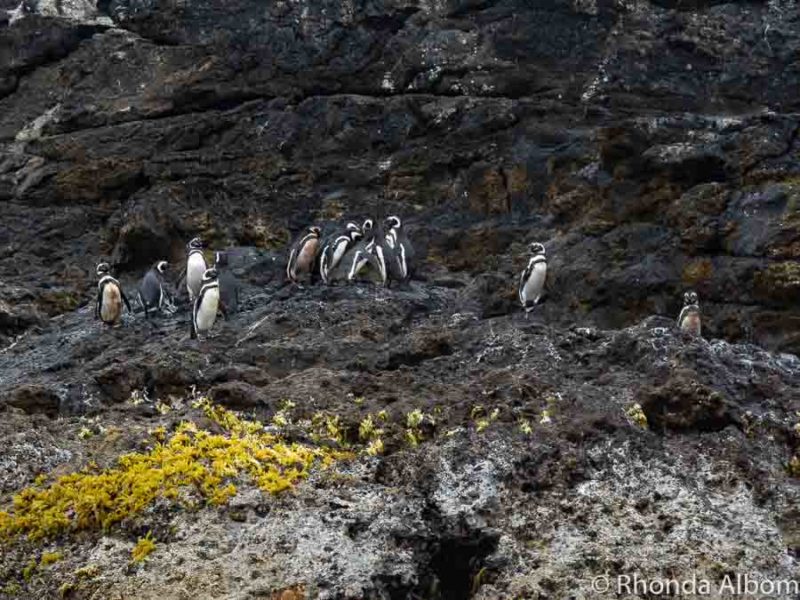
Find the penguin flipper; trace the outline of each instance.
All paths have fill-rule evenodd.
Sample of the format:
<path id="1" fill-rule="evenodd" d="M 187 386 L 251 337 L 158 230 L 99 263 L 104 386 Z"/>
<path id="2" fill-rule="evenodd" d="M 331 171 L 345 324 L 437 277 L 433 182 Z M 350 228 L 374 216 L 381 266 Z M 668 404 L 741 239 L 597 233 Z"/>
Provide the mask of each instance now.
<path id="1" fill-rule="evenodd" d="M 195 323 L 195 316 L 197 312 L 199 301 L 199 295 L 193 304 L 192 309 L 190 316 L 190 339 L 197 339 L 197 333 Z"/>
<path id="2" fill-rule="evenodd" d="M 288 257 L 286 270 L 287 278 L 290 281 L 295 282 L 294 271 L 293 267 L 297 253 L 297 249 L 293 247 L 290 252 L 289 259 Z"/>
<path id="3" fill-rule="evenodd" d="M 98 292 L 97 299 L 95 305 L 95 319 L 99 319 L 100 318 L 100 314 L 102 299 L 102 288 L 98 287 Z"/>

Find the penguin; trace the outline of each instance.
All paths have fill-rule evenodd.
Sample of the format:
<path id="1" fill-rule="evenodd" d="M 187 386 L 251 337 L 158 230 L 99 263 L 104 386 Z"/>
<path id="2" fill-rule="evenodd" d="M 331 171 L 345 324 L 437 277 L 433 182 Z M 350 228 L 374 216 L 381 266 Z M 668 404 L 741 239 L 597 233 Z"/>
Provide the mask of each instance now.
<path id="1" fill-rule="evenodd" d="M 303 272 L 307 272 L 311 274 L 313 279 L 313 273 L 320 244 L 321 229 L 316 226 L 310 226 L 294 243 L 291 248 L 287 262 L 286 270 L 287 278 L 294 283 L 298 283 L 298 273 Z"/>
<path id="2" fill-rule="evenodd" d="M 414 256 L 414 250 L 406 234 L 399 217 L 395 216 L 391 216 L 385 220 L 388 230 L 385 237 L 387 245 L 394 251 L 400 268 L 401 280 L 406 281 L 410 278 L 412 263 Z"/>
<path id="3" fill-rule="evenodd" d="M 162 312 L 170 304 L 165 289 L 165 278 L 168 267 L 168 263 L 162 260 L 156 263 L 145 275 L 140 282 L 138 288 L 138 299 L 144 310 L 146 318 L 149 318 L 149 309 L 155 309 Z"/>
<path id="4" fill-rule="evenodd" d="M 121 318 L 122 314 L 122 302 L 127 308 L 129 313 L 132 313 L 130 303 L 125 295 L 119 282 L 110 273 L 110 266 L 107 262 L 102 262 L 97 265 L 96 273 L 99 278 L 98 285 L 98 293 L 95 310 L 95 318 L 100 319 L 104 323 L 111 326 L 116 326 Z"/>
<path id="5" fill-rule="evenodd" d="M 398 237 L 385 233 L 383 227 L 379 224 L 374 229 L 375 233 L 374 238 L 375 242 L 372 252 L 374 258 L 374 262 L 380 275 L 381 283 L 384 287 L 390 287 L 392 282 L 396 281 L 403 282 L 407 280 L 408 273 L 405 262 L 400 257 L 400 251 L 402 247 Z"/>
<path id="6" fill-rule="evenodd" d="M 363 223 L 361 229 L 363 237 L 367 238 L 371 236 L 373 232 L 372 232 L 374 224 L 373 219 L 367 217 Z"/>
<path id="7" fill-rule="evenodd" d="M 369 263 L 377 267 L 373 253 L 375 245 L 375 234 L 372 219 L 368 218 L 363 223 L 361 229 L 362 236 L 351 248 L 347 255 L 342 261 L 346 268 L 346 272 L 345 276 L 348 283 L 353 283 L 358 276 Z"/>
<path id="8" fill-rule="evenodd" d="M 229 268 L 229 257 L 227 252 L 215 252 L 215 263 L 214 267 L 218 274 L 220 301 L 227 314 L 238 312 L 241 285 Z"/>
<path id="9" fill-rule="evenodd" d="M 334 271 L 339 265 L 349 249 L 363 236 L 361 227 L 352 222 L 347 224 L 345 230 L 340 232 L 327 241 L 323 246 L 320 255 L 320 276 L 323 282 L 327 285 L 331 284 Z"/>
<path id="10" fill-rule="evenodd" d="M 541 299 L 543 295 L 547 270 L 544 246 L 540 243 L 531 243 L 530 250 L 533 256 L 529 260 L 526 269 L 522 272 L 519 283 L 518 292 L 519 298 L 522 306 L 525 310 L 527 315 Z"/>
<path id="11" fill-rule="evenodd" d="M 701 316 L 697 293 L 690 291 L 684 294 L 684 305 L 679 315 L 677 323 L 681 331 L 699 337 L 701 334 Z"/>
<path id="12" fill-rule="evenodd" d="M 220 301 L 220 295 L 218 279 L 218 274 L 215 268 L 210 268 L 205 271 L 202 277 L 202 286 L 194 302 L 190 330 L 190 337 L 195 340 L 199 335 L 203 336 L 209 332 L 215 323 L 218 311 L 223 313 L 223 317 L 227 319 L 227 314 L 224 307 Z"/>
<path id="13" fill-rule="evenodd" d="M 187 245 L 188 254 L 187 258 L 186 277 L 186 284 L 190 301 L 193 301 L 197 296 L 202 286 L 203 276 L 208 267 L 202 250 L 203 244 L 201 238 L 195 237 Z"/>

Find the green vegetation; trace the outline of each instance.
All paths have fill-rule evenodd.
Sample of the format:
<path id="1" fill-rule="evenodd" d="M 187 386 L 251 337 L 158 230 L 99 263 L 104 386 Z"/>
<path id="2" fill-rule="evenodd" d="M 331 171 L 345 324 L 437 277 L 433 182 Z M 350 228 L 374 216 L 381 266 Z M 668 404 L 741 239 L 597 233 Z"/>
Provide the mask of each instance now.
<path id="1" fill-rule="evenodd" d="M 242 419 L 202 397 L 195 405 L 225 430 L 225 434 L 214 434 L 197 428 L 193 423 L 183 421 L 169 439 L 163 430 L 158 432 L 156 445 L 147 452 L 122 455 L 114 467 L 102 470 L 90 465 L 81 471 L 62 476 L 48 486 L 42 480 L 14 495 L 10 511 L 0 511 L 0 540 L 10 540 L 25 534 L 32 540 L 48 538 L 73 531 L 89 529 L 106 529 L 147 509 L 159 498 L 184 503 L 193 493 L 209 504 L 224 505 L 237 491 L 234 481 L 246 476 L 265 492 L 276 494 L 289 489 L 306 477 L 315 463 L 325 466 L 346 455 L 339 451 L 284 442 L 278 437 L 264 432 L 261 423 Z"/>
<path id="2" fill-rule="evenodd" d="M 649 429 L 649 423 L 647 417 L 639 403 L 635 403 L 627 408 L 625 412 L 629 419 L 635 424 L 644 429 Z"/>
<path id="3" fill-rule="evenodd" d="M 156 546 L 155 540 L 152 537 L 152 532 L 148 532 L 144 538 L 139 538 L 131 553 L 131 558 L 134 563 L 138 563 L 142 562 L 155 550 Z"/>

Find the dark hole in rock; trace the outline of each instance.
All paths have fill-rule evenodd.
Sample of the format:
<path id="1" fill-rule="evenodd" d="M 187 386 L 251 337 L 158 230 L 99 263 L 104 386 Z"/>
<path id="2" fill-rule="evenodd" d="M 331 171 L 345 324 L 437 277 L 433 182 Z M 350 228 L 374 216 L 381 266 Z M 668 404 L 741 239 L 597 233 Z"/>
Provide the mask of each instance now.
<path id="1" fill-rule="evenodd" d="M 430 561 L 431 573 L 439 585 L 431 586 L 439 591 L 435 597 L 443 600 L 464 600 L 470 598 L 476 590 L 476 577 L 481 571 L 484 559 L 492 553 L 497 547 L 498 539 L 496 535 L 473 531 L 460 535 L 447 536 L 440 540 Z"/>

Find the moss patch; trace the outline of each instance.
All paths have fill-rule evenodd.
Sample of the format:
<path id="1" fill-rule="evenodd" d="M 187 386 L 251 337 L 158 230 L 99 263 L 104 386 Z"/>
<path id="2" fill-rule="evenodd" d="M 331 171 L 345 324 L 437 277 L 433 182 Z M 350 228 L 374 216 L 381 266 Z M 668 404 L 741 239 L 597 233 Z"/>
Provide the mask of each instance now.
<path id="1" fill-rule="evenodd" d="M 277 436 L 263 432 L 261 423 L 245 420 L 205 399 L 196 404 L 225 431 L 221 435 L 198 429 L 192 422 L 182 422 L 172 436 L 159 442 L 148 452 L 124 454 L 113 468 L 99 470 L 91 465 L 79 472 L 62 476 L 50 485 L 34 485 L 16 494 L 8 511 L 0 511 L 0 539 L 11 540 L 25 534 L 32 540 L 47 538 L 78 530 L 107 528 L 140 513 L 161 499 L 182 503 L 196 497 L 210 504 L 224 505 L 238 491 L 234 482 L 243 477 L 248 478 L 263 491 L 275 494 L 291 488 L 306 477 L 315 463 L 326 465 L 347 455 L 339 451 L 284 442 Z"/>
<path id="2" fill-rule="evenodd" d="M 131 553 L 131 558 L 134 563 L 139 563 L 144 561 L 156 548 L 156 543 L 151 534 L 153 533 L 149 532 L 144 538 L 139 538 Z"/>

